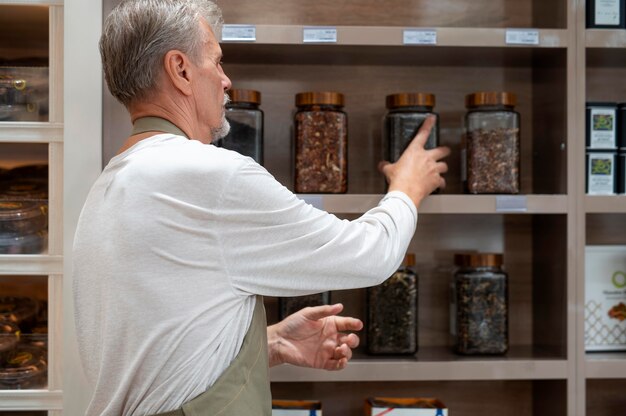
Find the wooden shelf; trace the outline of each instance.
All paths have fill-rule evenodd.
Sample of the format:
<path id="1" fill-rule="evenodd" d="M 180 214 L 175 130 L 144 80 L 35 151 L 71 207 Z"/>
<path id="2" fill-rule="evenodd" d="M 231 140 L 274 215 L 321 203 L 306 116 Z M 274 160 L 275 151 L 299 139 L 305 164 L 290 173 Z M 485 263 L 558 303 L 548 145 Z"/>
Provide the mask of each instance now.
<path id="1" fill-rule="evenodd" d="M 505 357 L 464 357 L 456 355 L 447 348 L 429 348 L 420 350 L 416 357 L 403 358 L 357 357 L 350 362 L 347 368 L 339 372 L 332 372 L 302 368 L 286 365 L 271 368 L 271 382 L 310 382 L 351 381 L 461 381 L 484 380 L 542 380 L 567 378 L 567 359 L 555 358 L 554 354 L 533 354 L 529 348 L 518 347 L 512 349 Z"/>
<path id="2" fill-rule="evenodd" d="M 46 255 L 0 255 L 0 274 L 5 275 L 42 275 L 63 274 L 63 256 L 58 255 L 54 256 Z"/>
<path id="3" fill-rule="evenodd" d="M 63 141 L 63 123 L 57 123 L 23 122 L 0 122 L 0 143 L 50 143 Z"/>
<path id="4" fill-rule="evenodd" d="M 10 409 L 8 410 L 20 409 L 20 411 L 39 410 L 61 410 L 63 399 L 61 391 L 33 390 L 0 390 L 0 415 L 3 409 Z"/>
<path id="5" fill-rule="evenodd" d="M 0 0 L 0 5 L 26 5 L 30 6 L 35 5 L 41 5 L 60 6 L 64 5 L 64 0 Z"/>
<path id="6" fill-rule="evenodd" d="M 508 214 L 512 213 L 523 214 L 567 214 L 567 196 L 562 195 L 433 195 L 426 199 L 418 210 L 420 214 Z M 377 205 L 384 195 L 378 194 L 312 195 L 298 194 L 300 198 L 318 208 L 335 213 L 363 213 Z M 526 210 L 521 209 L 525 206 Z"/>
<path id="7" fill-rule="evenodd" d="M 436 47 L 519 47 L 519 45 L 507 45 L 505 39 L 507 29 L 499 28 L 458 28 L 441 27 L 427 29 L 437 31 L 437 42 Z M 368 46 L 403 46 L 403 30 L 413 28 L 403 27 L 365 26 L 334 26 L 337 31 L 337 42 L 333 46 L 349 45 L 353 46 L 357 45 Z M 297 25 L 253 25 L 256 29 L 256 42 L 244 42 L 249 44 L 270 45 L 298 45 L 303 43 L 303 29 L 309 26 Z M 564 48 L 568 46 L 568 37 L 567 30 L 559 29 L 537 29 L 539 33 L 539 45 L 522 45 L 522 47 L 559 48 Z M 224 41 L 224 43 L 243 43 L 237 42 Z"/>
<path id="8" fill-rule="evenodd" d="M 616 196 L 585 196 L 585 209 L 586 213 L 622 213 L 626 214 L 626 195 L 618 195 Z"/>
<path id="9" fill-rule="evenodd" d="M 606 379 L 611 378 L 626 379 L 626 352 L 607 352 L 605 353 L 587 353 L 585 363 L 585 374 L 587 379 Z"/>
<path id="10" fill-rule="evenodd" d="M 585 35 L 586 48 L 622 48 L 626 47 L 626 30 L 594 29 L 587 29 Z"/>

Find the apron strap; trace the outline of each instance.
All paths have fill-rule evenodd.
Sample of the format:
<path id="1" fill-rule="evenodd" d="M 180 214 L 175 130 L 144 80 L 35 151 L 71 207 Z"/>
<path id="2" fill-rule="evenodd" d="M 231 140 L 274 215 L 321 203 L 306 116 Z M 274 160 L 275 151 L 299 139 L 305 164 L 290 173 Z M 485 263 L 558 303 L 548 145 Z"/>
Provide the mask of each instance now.
<path id="1" fill-rule="evenodd" d="M 150 117 L 143 117 L 139 118 L 134 121 L 132 130 L 131 135 L 134 135 L 151 131 L 159 131 L 173 134 L 181 136 L 188 138 L 187 134 L 186 134 L 179 128 L 170 121 L 160 117 L 148 116 Z"/>

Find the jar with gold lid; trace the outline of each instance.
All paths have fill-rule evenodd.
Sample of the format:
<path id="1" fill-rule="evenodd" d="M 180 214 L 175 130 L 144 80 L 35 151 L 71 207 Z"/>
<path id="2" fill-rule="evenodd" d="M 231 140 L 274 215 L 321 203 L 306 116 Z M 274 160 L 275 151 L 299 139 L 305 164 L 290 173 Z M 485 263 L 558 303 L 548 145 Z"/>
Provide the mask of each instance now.
<path id="1" fill-rule="evenodd" d="M 455 273 L 451 287 L 451 332 L 456 352 L 462 354 L 504 354 L 508 349 L 508 274 L 502 270 L 503 258 L 502 254 L 485 253 L 455 254 L 455 263 L 458 268 Z"/>
<path id="2" fill-rule="evenodd" d="M 348 171 L 348 157 L 347 114 L 343 111 L 344 103 L 344 95 L 337 92 L 303 92 L 296 95 L 295 103 L 298 109 L 294 116 L 295 132 L 295 184 L 294 188 L 296 193 L 347 193 Z"/>
<path id="3" fill-rule="evenodd" d="M 235 151 L 245 156 L 251 157 L 258 163 L 263 165 L 263 140 L 264 116 L 263 111 L 259 108 L 261 101 L 261 93 L 255 90 L 239 89 L 232 89 L 227 91 L 230 101 L 226 106 L 225 115 L 230 125 L 230 130 L 227 136 L 216 143 L 218 146 Z"/>
<path id="4" fill-rule="evenodd" d="M 370 354 L 415 354 L 418 349 L 418 276 L 414 270 L 415 260 L 414 254 L 407 254 L 402 265 L 391 277 L 381 284 L 367 289 L 367 349 Z"/>
<path id="5" fill-rule="evenodd" d="M 466 103 L 467 111 L 465 119 L 465 135 L 462 144 L 462 178 L 467 191 L 472 194 L 516 194 L 520 192 L 520 114 L 514 110 L 516 103 L 516 95 L 508 92 L 478 92 L 466 96 Z"/>
<path id="6" fill-rule="evenodd" d="M 416 93 L 399 93 L 386 96 L 386 106 L 388 110 L 384 118 L 384 135 L 386 146 L 386 152 L 385 159 L 393 163 L 397 161 L 403 152 L 416 135 L 425 120 L 431 115 L 435 117 L 437 121 L 430 134 L 425 146 L 426 149 L 431 149 L 439 145 L 439 115 L 433 111 L 435 104 L 435 95 L 428 93 L 414 92 Z"/>

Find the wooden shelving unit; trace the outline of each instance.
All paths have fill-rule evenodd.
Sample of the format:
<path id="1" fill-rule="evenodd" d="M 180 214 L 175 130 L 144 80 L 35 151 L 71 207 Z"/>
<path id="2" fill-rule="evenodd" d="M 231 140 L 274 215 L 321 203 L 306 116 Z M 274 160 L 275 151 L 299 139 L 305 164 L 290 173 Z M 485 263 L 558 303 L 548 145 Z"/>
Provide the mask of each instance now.
<path id="1" fill-rule="evenodd" d="M 381 123 L 386 95 L 404 91 L 424 91 L 436 94 L 441 126 L 441 143 L 452 147 L 446 191 L 428 198 L 420 209 L 418 230 L 409 250 L 418 256 L 420 352 L 414 357 L 368 357 L 361 346 L 346 371 L 332 373 L 283 366 L 271 370 L 274 397 L 322 399 L 325 415 L 360 415 L 364 398 L 372 395 L 437 396 L 456 414 L 555 415 L 580 416 L 613 414 L 624 406 L 626 359 L 623 353 L 584 353 L 584 248 L 586 244 L 626 244 L 626 196 L 594 197 L 584 195 L 584 108 L 586 100 L 626 101 L 626 35 L 624 30 L 585 30 L 585 0 L 478 0 L 408 1 L 404 0 L 331 2 L 219 0 L 227 23 L 255 26 L 255 42 L 224 42 L 225 69 L 236 87 L 260 90 L 266 119 L 265 148 L 267 170 L 288 187 L 292 187 L 291 130 L 295 93 L 307 90 L 336 90 L 346 94 L 349 125 L 349 190 L 347 195 L 300 195 L 308 202 L 344 218 L 353 219 L 377 204 L 386 188 L 375 166 L 382 157 Z M 0 0 L 0 8 L 36 6 L 48 8 L 48 39 L 33 39 L 14 50 L 47 51 L 50 59 L 50 121 L 43 123 L 0 123 L 0 146 L 46 146 L 50 169 L 50 245 L 47 254 L 36 256 L 0 256 L 0 275 L 47 277 L 51 312 L 58 318 L 51 323 L 50 380 L 46 391 L 0 392 L 0 409 L 48 410 L 50 415 L 79 414 L 88 391 L 76 362 L 70 310 L 65 316 L 64 381 L 60 364 L 62 303 L 72 290 L 61 283 L 69 269 L 71 238 L 83 197 L 97 174 L 99 159 L 106 163 L 131 127 L 123 109 L 102 88 L 96 44 L 102 18 L 118 1 L 38 0 Z M 471 249 L 503 252 L 510 281 L 510 352 L 501 357 L 460 357 L 450 352 L 448 329 L 448 285 L 455 251 Z M 459 150 L 465 95 L 478 90 L 505 90 L 517 93 L 522 122 L 522 193 L 518 196 L 463 195 L 461 183 Z M 333 292 L 331 300 L 345 303 L 347 315 L 365 316 L 364 290 Z M 330 26 L 337 28 L 336 44 L 302 44 L 303 28 Z M 403 30 L 421 28 L 437 32 L 437 45 L 403 45 Z M 537 44 L 506 44 L 509 29 L 537 31 Z M 71 84 L 63 85 L 63 32 L 70 61 L 85 66 L 65 69 Z M 277 320 L 276 299 L 267 299 L 268 321 Z M 1 27 L 35 27 L 29 19 Z M 94 125 L 103 122 L 103 147 Z M 69 20 L 63 25 L 63 8 Z M 64 120 L 63 105 L 70 109 Z M 83 138 L 82 131 L 94 132 Z"/>
<path id="2" fill-rule="evenodd" d="M 12 276 L 16 284 L 33 276 L 39 286 L 46 288 L 48 307 L 48 365 L 47 386 L 40 390 L 0 390 L 0 415 L 6 410 L 44 411 L 50 415 L 58 415 L 62 407 L 63 394 L 61 368 L 62 331 L 63 239 L 63 102 L 63 1 L 21 0 L 14 1 L 0 0 L 0 57 L 7 59 L 32 58 L 47 59 L 49 71 L 49 97 L 47 118 L 37 122 L 0 122 L 0 160 L 4 167 L 8 164 L 45 163 L 49 164 L 48 241 L 46 250 L 40 255 L 0 255 L 0 278 Z"/>

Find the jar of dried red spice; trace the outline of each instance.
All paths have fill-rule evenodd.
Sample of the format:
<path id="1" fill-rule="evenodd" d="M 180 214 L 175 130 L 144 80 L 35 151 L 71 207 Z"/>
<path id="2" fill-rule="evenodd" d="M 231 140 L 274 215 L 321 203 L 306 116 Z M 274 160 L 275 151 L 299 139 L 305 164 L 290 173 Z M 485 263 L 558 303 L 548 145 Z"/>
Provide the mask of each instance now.
<path id="1" fill-rule="evenodd" d="M 303 92 L 296 95 L 295 103 L 298 109 L 295 115 L 295 193 L 345 193 L 347 189 L 348 172 L 347 167 L 347 114 L 343 111 L 344 101 L 343 94 L 336 92 Z"/>
<path id="2" fill-rule="evenodd" d="M 520 192 L 520 114 L 514 110 L 516 103 L 516 95 L 506 92 L 479 92 L 466 96 L 466 103 L 467 111 L 465 119 L 466 132 L 462 149 L 462 178 L 468 193 L 475 194 L 516 194 Z"/>

